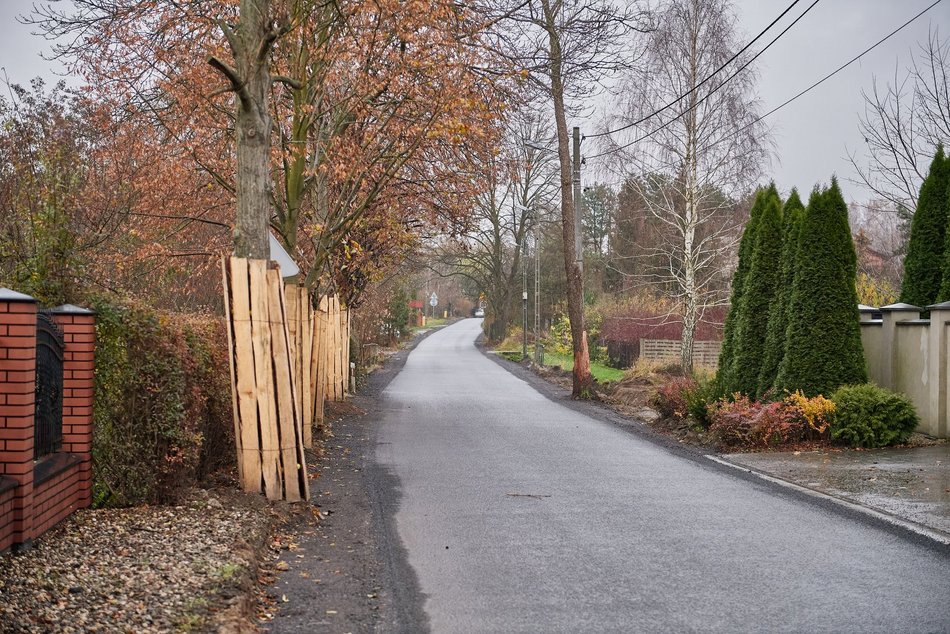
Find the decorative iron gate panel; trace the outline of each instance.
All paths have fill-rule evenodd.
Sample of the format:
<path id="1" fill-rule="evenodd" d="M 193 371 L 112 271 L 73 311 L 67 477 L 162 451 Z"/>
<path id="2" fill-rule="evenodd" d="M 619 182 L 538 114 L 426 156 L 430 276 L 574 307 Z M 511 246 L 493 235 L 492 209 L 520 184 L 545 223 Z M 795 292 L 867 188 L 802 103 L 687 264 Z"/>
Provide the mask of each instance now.
<path id="1" fill-rule="evenodd" d="M 37 317 L 35 410 L 34 425 L 34 459 L 56 452 L 62 447 L 63 383 L 64 338 L 62 333 L 49 315 L 41 312 Z"/>

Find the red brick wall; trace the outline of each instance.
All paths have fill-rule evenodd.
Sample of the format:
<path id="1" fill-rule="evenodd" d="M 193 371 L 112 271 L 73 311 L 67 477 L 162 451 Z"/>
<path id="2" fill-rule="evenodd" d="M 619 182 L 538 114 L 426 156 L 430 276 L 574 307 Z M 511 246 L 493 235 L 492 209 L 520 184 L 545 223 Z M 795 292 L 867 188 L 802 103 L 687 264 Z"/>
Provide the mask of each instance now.
<path id="1" fill-rule="evenodd" d="M 92 480 L 91 448 L 93 429 L 94 354 L 95 342 L 95 317 L 91 314 L 53 313 L 54 320 L 64 333 L 65 344 L 64 365 L 63 428 L 63 450 L 80 458 L 76 484 L 79 494 L 77 500 L 78 508 L 85 508 L 91 504 Z"/>
<path id="2" fill-rule="evenodd" d="M 77 464 L 35 486 L 33 494 L 33 525 L 34 537 L 38 537 L 79 509 L 89 504 L 80 505 L 80 465 Z"/>
<path id="3" fill-rule="evenodd" d="M 29 298 L 13 301 L 0 301 L 0 474 L 16 480 L 18 485 L 13 495 L 12 542 L 17 543 L 27 542 L 33 537 L 32 510 L 34 461 L 33 456 L 36 337 L 36 303 Z"/>
<path id="4" fill-rule="evenodd" d="M 0 478 L 0 552 L 6 551 L 13 543 L 14 504 L 15 498 L 15 487 L 7 488 L 3 485 L 7 482 L 7 478 Z"/>
<path id="5" fill-rule="evenodd" d="M 59 468 L 45 471 L 52 474 L 41 482 L 35 481 L 34 468 L 55 458 L 46 457 L 34 463 L 33 451 L 36 345 L 36 303 L 30 298 L 0 288 L 0 476 L 16 481 L 15 489 L 0 492 L 0 553 L 12 545 L 27 543 L 67 517 L 75 510 L 90 506 L 92 485 L 91 458 L 93 411 L 95 320 L 93 313 L 68 305 L 50 311 L 54 321 L 64 333 L 63 455 L 55 456 Z"/>

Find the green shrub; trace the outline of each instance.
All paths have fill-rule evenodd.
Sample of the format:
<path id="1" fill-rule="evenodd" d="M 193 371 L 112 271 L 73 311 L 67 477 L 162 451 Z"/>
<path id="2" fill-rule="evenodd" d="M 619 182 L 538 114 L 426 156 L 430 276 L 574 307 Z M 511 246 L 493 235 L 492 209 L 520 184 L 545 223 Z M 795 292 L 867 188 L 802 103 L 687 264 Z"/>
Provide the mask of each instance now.
<path id="1" fill-rule="evenodd" d="M 718 394 L 718 385 L 714 379 L 697 379 L 686 377 L 676 377 L 658 387 L 657 391 L 651 400 L 653 407 L 664 417 L 684 420 L 688 418 L 700 423 L 705 427 L 709 425 L 708 405 L 716 401 Z"/>
<path id="2" fill-rule="evenodd" d="M 550 332 L 549 345 L 548 349 L 556 354 L 569 355 L 573 355 L 573 346 L 570 321 L 568 317 L 562 315 L 551 324 Z"/>
<path id="3" fill-rule="evenodd" d="M 141 503 L 160 503 L 173 500 L 179 489 L 234 461 L 233 427 L 225 325 L 220 318 L 167 314 L 136 305 L 124 307 L 101 301 L 94 304 L 97 314 L 97 335 L 94 414 L 95 427 L 93 443 L 94 503 L 98 506 L 124 506 Z"/>
<path id="4" fill-rule="evenodd" d="M 688 413 L 691 418 L 699 423 L 704 427 L 708 427 L 710 423 L 709 410 L 709 406 L 717 401 L 721 395 L 720 386 L 714 377 L 709 379 L 697 379 L 695 382 L 695 388 L 687 391 L 685 395 L 686 404 Z"/>
<path id="5" fill-rule="evenodd" d="M 832 440 L 856 447 L 872 448 L 902 443 L 909 437 L 919 423 L 919 418 L 913 405 L 906 396 L 871 384 L 842 386 L 832 394 L 831 398 L 835 405 L 835 412 L 831 428 Z"/>

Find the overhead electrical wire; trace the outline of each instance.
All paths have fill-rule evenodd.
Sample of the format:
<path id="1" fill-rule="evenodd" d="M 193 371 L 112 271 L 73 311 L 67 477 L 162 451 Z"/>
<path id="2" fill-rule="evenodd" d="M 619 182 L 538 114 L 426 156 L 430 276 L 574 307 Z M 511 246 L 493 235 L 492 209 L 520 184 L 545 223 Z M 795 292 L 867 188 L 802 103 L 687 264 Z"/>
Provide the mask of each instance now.
<path id="1" fill-rule="evenodd" d="M 723 70 L 762 37 L 794 7 L 802 0 L 794 0 L 787 8 L 756 36 L 718 68 L 683 95 L 638 120 L 612 130 L 586 135 L 586 138 L 595 138 L 612 134 L 634 127 L 663 112 L 690 95 L 707 82 Z"/>
<path id="2" fill-rule="evenodd" d="M 735 136 L 800 98 L 857 61 L 911 24 L 939 4 L 943 0 L 936 0 L 921 11 L 854 57 L 784 102 L 758 117 L 730 135 L 711 144 L 715 145 Z M 594 159 L 609 155 L 629 147 L 657 133 L 699 105 L 701 101 L 696 104 L 659 128 L 631 142 L 598 154 L 584 158 Z"/>
<path id="3" fill-rule="evenodd" d="M 814 0 L 800 15 L 788 25 L 764 47 L 734 71 L 719 84 L 695 103 L 657 128 L 623 145 L 590 157 L 592 159 L 625 149 L 665 129 L 710 98 L 723 87 L 763 54 L 803 18 L 821 0 Z M 692 93 L 698 85 L 676 100 L 678 101 Z"/>

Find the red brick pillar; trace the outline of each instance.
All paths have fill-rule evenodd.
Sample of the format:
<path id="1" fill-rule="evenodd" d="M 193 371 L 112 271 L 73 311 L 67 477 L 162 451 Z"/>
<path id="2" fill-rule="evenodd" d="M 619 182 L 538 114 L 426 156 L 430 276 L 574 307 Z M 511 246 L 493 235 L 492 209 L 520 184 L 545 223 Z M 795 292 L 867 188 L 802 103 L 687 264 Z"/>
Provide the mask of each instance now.
<path id="1" fill-rule="evenodd" d="M 32 297 L 0 287 L 0 446 L 0 474 L 17 482 L 13 507 L 13 544 L 28 545 L 33 537 L 33 483 L 34 463 L 33 459 L 37 305 Z"/>
<path id="2" fill-rule="evenodd" d="M 62 451 L 80 457 L 79 474 L 79 489 L 76 501 L 76 509 L 90 506 L 92 498 L 92 458 L 91 453 L 93 429 L 94 354 L 95 342 L 95 312 L 72 305 L 63 305 L 48 311 L 56 324 L 63 331 L 65 344 L 63 371 L 63 438 Z"/>

